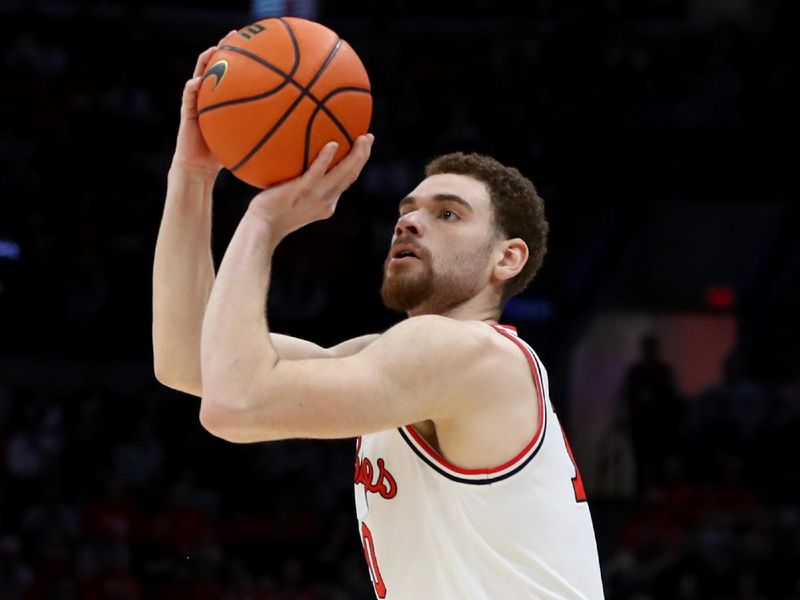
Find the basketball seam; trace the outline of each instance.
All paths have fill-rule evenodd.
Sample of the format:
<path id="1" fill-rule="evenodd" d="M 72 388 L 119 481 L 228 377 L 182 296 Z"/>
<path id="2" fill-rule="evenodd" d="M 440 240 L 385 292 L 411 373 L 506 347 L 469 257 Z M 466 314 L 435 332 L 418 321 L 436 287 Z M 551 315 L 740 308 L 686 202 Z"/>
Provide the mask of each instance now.
<path id="1" fill-rule="evenodd" d="M 278 67 L 265 60 L 257 60 L 262 58 L 238 47 L 225 45 L 220 47 L 221 50 L 227 50 L 239 53 L 260 63 L 284 78 L 284 81 L 271 90 L 250 97 L 240 98 L 222 102 L 206 107 L 198 112 L 198 115 L 227 106 L 263 99 L 278 92 L 291 83 L 295 83 L 294 76 L 299 68 L 300 62 L 300 50 L 299 45 L 292 29 L 283 19 L 278 19 L 284 26 L 287 30 L 294 49 L 294 63 L 288 74 Z"/>
<path id="2" fill-rule="evenodd" d="M 208 112 L 232 105 L 241 104 L 266 98 L 277 93 L 286 87 L 290 83 L 289 80 L 285 80 L 285 81 L 272 90 L 253 96 L 244 98 L 239 98 L 219 103 L 205 108 L 198 112 L 198 115 L 202 115 Z"/>
<path id="3" fill-rule="evenodd" d="M 291 114 L 303 98 L 307 97 L 319 107 L 320 101 L 310 93 L 310 89 L 316 82 L 332 61 L 342 44 L 342 40 L 337 38 L 336 43 L 329 53 L 326 59 L 312 78 L 307 87 L 301 85 L 293 79 L 289 79 L 294 85 L 300 89 L 300 94 L 296 100 L 291 104 L 275 124 L 249 152 L 235 165 L 230 169 L 233 173 L 240 168 L 255 155 L 272 136 Z M 263 65 L 267 62 L 254 55 L 250 56 Z M 245 54 L 241 49 L 235 48 L 236 51 L 240 51 Z M 331 113 L 326 109 L 326 115 Z M 340 122 L 337 126 L 341 127 Z M 345 129 L 344 133 L 347 134 Z"/>
<path id="4" fill-rule="evenodd" d="M 329 92 L 319 103 L 312 114 L 307 124 L 305 138 L 305 146 L 303 164 L 303 171 L 308 167 L 311 132 L 315 120 L 321 110 L 325 112 L 338 128 L 343 131 L 350 146 L 352 147 L 353 141 L 347 129 L 338 120 L 333 113 L 326 109 L 325 103 L 332 97 L 340 93 L 347 92 L 356 92 L 369 94 L 371 91 L 364 88 L 354 87 L 342 87 Z"/>
<path id="5" fill-rule="evenodd" d="M 332 112 L 325 105 L 325 101 L 337 93 L 347 90 L 371 94 L 371 90 L 367 88 L 339 88 L 331 92 L 321 101 L 311 92 L 312 88 L 333 60 L 343 42 L 339 37 L 323 64 L 312 78 L 308 85 L 304 86 L 294 79 L 301 60 L 299 44 L 292 28 L 284 19 L 279 18 L 289 34 L 295 49 L 295 62 L 290 73 L 286 72 L 259 56 L 236 46 L 222 46 L 221 49 L 237 53 L 250 59 L 284 77 L 284 82 L 274 89 L 255 96 L 222 102 L 205 108 L 198 112 L 198 116 L 223 107 L 262 99 L 270 96 L 284 88 L 288 83 L 300 90 L 300 95 L 289 107 L 279 120 L 251 150 L 237 163 L 230 170 L 234 172 L 240 168 L 255 155 L 258 151 L 274 134 L 277 129 L 289 117 L 303 97 L 309 98 L 316 106 L 311 120 L 315 119 L 320 111 L 324 112 L 345 137 L 351 148 L 353 144 L 352 138 L 346 128 Z M 307 169 L 310 140 L 310 127 L 307 123 L 307 133 L 304 147 L 303 170 Z"/>

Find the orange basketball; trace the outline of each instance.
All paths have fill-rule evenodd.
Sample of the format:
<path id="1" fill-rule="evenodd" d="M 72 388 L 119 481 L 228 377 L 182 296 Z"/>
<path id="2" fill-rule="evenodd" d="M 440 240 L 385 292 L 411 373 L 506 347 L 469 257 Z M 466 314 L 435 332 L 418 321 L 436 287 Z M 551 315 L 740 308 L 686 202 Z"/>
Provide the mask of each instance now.
<path id="1" fill-rule="evenodd" d="M 198 95 L 199 126 L 209 147 L 218 160 L 243 181 L 261 188 L 298 176 L 307 168 L 328 141 L 340 143 L 332 164 L 337 163 L 348 153 L 356 138 L 368 131 L 372 107 L 370 85 L 366 70 L 354 50 L 334 32 L 319 23 L 297 18 L 287 17 L 261 20 L 225 37 L 208 63 Z"/>

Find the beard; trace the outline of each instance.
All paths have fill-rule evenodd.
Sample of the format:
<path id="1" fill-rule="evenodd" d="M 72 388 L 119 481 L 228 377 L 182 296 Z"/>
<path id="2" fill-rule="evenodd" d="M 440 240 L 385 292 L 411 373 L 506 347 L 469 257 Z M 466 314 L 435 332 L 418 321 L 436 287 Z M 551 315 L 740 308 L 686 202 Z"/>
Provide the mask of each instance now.
<path id="1" fill-rule="evenodd" d="M 381 296 L 386 308 L 400 312 L 411 312 L 424 306 L 424 312 L 430 314 L 443 314 L 475 296 L 486 283 L 483 278 L 489 250 L 488 245 L 467 256 L 456 256 L 449 264 L 449 269 L 445 272 L 437 272 L 434 268 L 431 254 L 424 248 L 419 247 L 415 248 L 422 265 L 390 269 L 391 252 L 384 265 L 384 275 L 381 290 Z"/>
<path id="2" fill-rule="evenodd" d="M 432 295 L 434 287 L 433 282 L 433 270 L 429 264 L 424 264 L 424 270 L 416 273 L 401 272 L 389 273 L 388 262 L 387 258 L 381 290 L 381 296 L 385 306 L 390 309 L 400 312 L 407 312 L 412 310 L 423 303 Z"/>

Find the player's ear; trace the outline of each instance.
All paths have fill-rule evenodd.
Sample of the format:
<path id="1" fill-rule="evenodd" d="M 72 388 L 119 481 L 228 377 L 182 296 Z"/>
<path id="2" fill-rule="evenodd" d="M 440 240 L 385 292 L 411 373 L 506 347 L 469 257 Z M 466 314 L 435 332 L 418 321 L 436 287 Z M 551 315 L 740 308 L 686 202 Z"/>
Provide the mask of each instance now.
<path id="1" fill-rule="evenodd" d="M 498 258 L 493 269 L 493 274 L 496 279 L 500 281 L 506 281 L 516 276 L 522 270 L 528 259 L 529 251 L 526 243 L 520 238 L 514 238 L 501 241 L 498 247 Z"/>

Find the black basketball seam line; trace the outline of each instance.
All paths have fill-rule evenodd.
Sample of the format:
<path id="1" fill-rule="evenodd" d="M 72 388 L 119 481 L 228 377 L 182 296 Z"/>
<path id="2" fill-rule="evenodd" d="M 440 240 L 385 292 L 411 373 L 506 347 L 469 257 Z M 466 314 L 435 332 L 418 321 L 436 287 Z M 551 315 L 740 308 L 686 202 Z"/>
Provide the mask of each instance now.
<path id="1" fill-rule="evenodd" d="M 348 141 L 351 147 L 353 142 L 347 130 L 330 110 L 309 90 L 326 68 L 337 52 L 343 41 L 339 37 L 332 53 L 327 57 L 326 61 L 307 87 L 296 81 L 293 77 L 299 67 L 299 50 L 293 30 L 283 19 L 278 19 L 285 25 L 296 48 L 296 62 L 291 73 L 287 74 L 279 68 L 257 55 L 253 54 L 246 50 L 235 46 L 223 46 L 222 48 L 242 55 L 268 68 L 274 72 L 284 77 L 284 82 L 277 88 L 261 95 L 228 101 L 207 107 L 197 114 L 200 115 L 206 112 L 226 106 L 262 99 L 277 92 L 288 84 L 292 84 L 301 91 L 301 96 L 307 97 L 317 105 L 314 115 L 321 109 L 328 116 Z M 249 153 L 244 160 L 239 162 L 231 170 L 235 170 L 241 167 L 243 163 L 253 156 Z M 304 170 L 307 166 L 308 146 L 304 150 Z M 353 88 L 368 93 L 372 92 L 366 88 Z M 271 135 L 275 132 L 270 130 L 267 135 Z M 291 107 L 292 111 L 297 105 L 293 104 Z"/>
<path id="2" fill-rule="evenodd" d="M 330 64 L 343 43 L 342 39 L 337 36 L 336 43 L 323 64 L 317 72 L 312 78 L 308 85 L 308 92 L 309 96 L 316 104 L 318 108 L 323 106 L 317 98 L 311 94 L 310 90 Z M 310 140 L 307 135 L 304 145 L 304 165 L 309 152 L 309 146 Z M 348 140 L 350 140 L 349 133 L 346 129 L 342 127 L 341 123 L 335 120 L 335 124 L 337 125 Z M 327 110 L 326 111 L 332 119 L 336 119 Z M 352 142 L 350 144 L 352 148 Z"/>
<path id="3" fill-rule="evenodd" d="M 284 78 L 284 81 L 275 88 L 269 91 L 253 96 L 245 98 L 239 98 L 215 104 L 207 107 L 198 112 L 198 116 L 212 110 L 231 105 L 262 99 L 278 92 L 291 82 L 294 82 L 294 76 L 299 68 L 300 62 L 300 52 L 299 45 L 293 31 L 289 25 L 283 18 L 277 19 L 282 23 L 287 30 L 294 49 L 294 64 L 288 74 L 265 60 L 263 64 Z M 231 51 L 239 47 L 224 45 L 220 49 Z M 244 50 L 242 54 L 251 58 L 258 57 Z"/>
<path id="4" fill-rule="evenodd" d="M 297 99 L 293 102 L 276 123 L 252 149 L 235 165 L 230 169 L 233 173 L 246 163 L 260 149 L 291 114 L 304 97 L 308 97 L 319 106 L 319 101 L 305 88 L 293 79 L 286 77 L 290 81 L 300 89 L 300 94 Z M 313 77 L 309 84 L 309 88 L 316 82 L 321 74 L 328 66 L 341 45 L 341 39 L 337 38 L 337 41 L 333 48 L 324 62 Z M 256 55 L 251 56 L 261 63 Z"/>
<path id="5" fill-rule="evenodd" d="M 267 92 L 254 96 L 243 98 L 239 98 L 219 103 L 205 108 L 198 112 L 198 116 L 217 109 L 232 105 L 244 103 L 262 99 L 270 96 L 280 91 L 289 84 L 289 80 L 285 80 L 275 88 Z"/>
<path id="6" fill-rule="evenodd" d="M 326 110 L 325 103 L 332 97 L 340 93 L 347 92 L 357 92 L 371 94 L 370 90 L 365 88 L 351 87 L 342 87 L 329 92 L 321 101 L 315 109 L 308 121 L 306 130 L 305 141 L 306 139 L 303 164 L 304 172 L 308 166 L 311 131 L 314 121 L 322 109 L 344 133 L 351 148 L 354 143 L 347 130 L 330 111 Z"/>
<path id="7" fill-rule="evenodd" d="M 319 106 L 319 101 L 301 86 L 292 80 L 302 91 L 296 100 L 295 100 L 274 125 L 262 138 L 247 154 L 246 156 L 230 169 L 233 173 L 247 162 L 270 138 L 275 132 L 291 114 L 299 103 L 307 96 Z M 312 78 L 308 86 L 310 88 L 318 79 L 331 62 L 341 46 L 342 40 L 337 37 L 337 41 L 324 62 Z"/>

